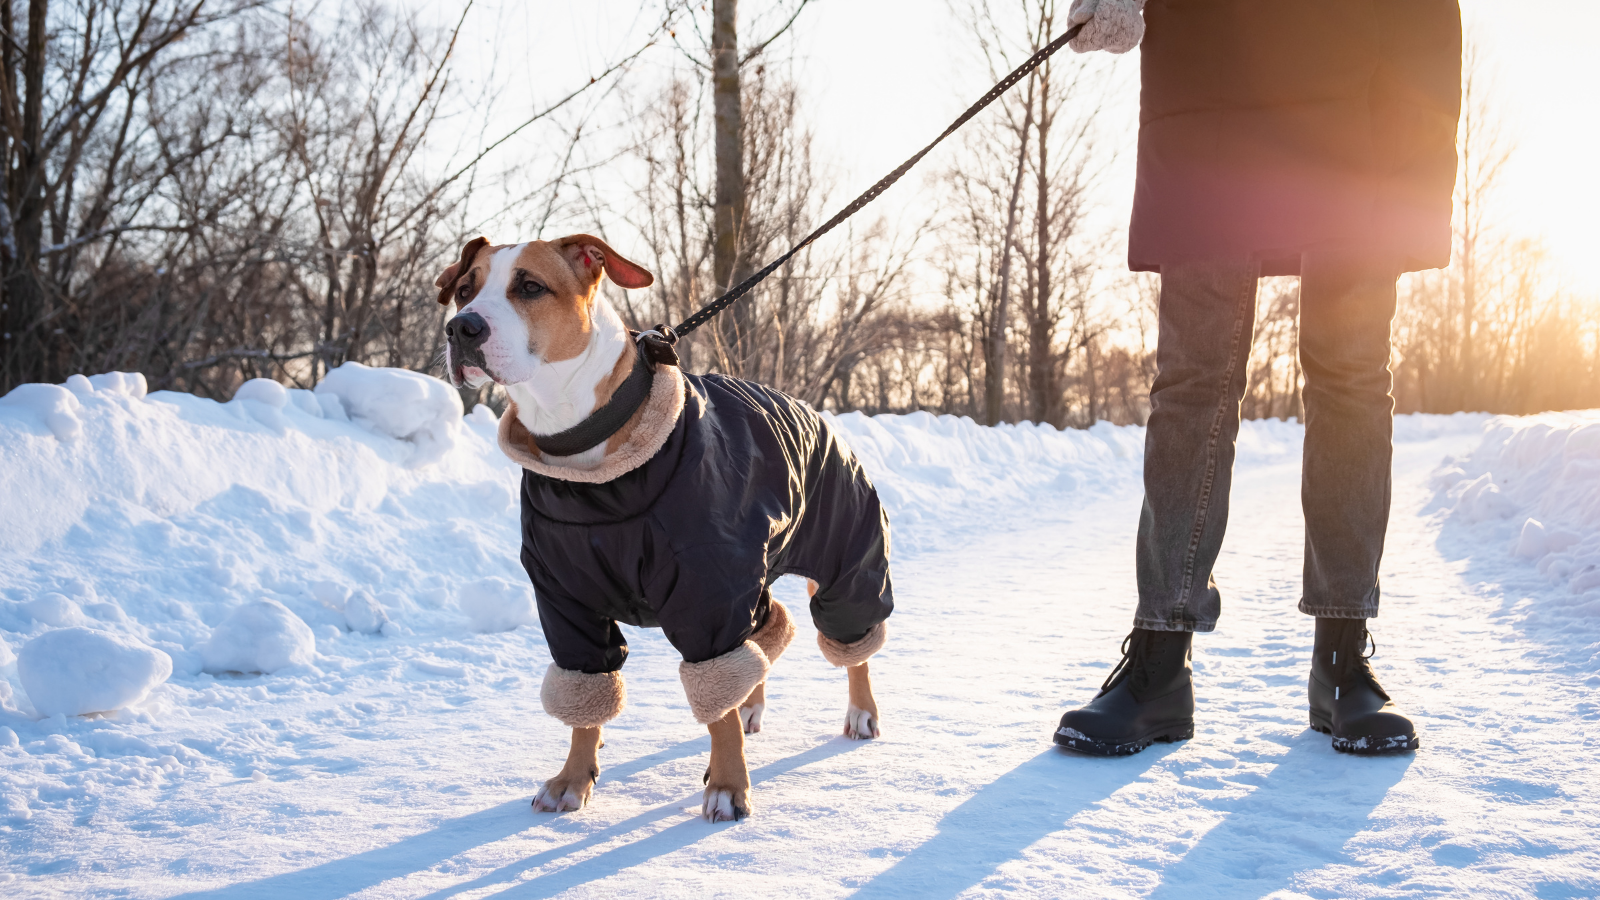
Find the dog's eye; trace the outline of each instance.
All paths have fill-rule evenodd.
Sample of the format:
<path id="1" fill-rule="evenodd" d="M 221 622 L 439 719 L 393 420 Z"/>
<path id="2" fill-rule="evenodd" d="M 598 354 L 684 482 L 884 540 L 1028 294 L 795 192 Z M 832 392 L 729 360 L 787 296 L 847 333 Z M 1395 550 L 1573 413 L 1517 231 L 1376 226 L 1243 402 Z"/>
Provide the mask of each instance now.
<path id="1" fill-rule="evenodd" d="M 547 288 L 542 284 L 536 281 L 530 279 L 524 281 L 521 286 L 521 291 L 524 296 L 529 297 L 537 296 L 547 291 Z"/>
<path id="2" fill-rule="evenodd" d="M 471 284 L 463 283 L 458 289 L 456 293 L 459 300 L 469 300 L 472 294 Z"/>

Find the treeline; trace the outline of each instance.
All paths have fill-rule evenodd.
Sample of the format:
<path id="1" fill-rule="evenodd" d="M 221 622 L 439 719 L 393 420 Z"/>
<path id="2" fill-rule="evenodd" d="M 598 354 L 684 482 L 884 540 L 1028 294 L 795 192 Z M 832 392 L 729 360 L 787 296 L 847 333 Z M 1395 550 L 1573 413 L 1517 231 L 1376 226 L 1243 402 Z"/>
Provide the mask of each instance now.
<path id="1" fill-rule="evenodd" d="M 308 13 L 287 2 L 143 0 L 0 0 L 0 187 L 0 391 L 81 371 L 142 370 L 154 386 L 225 398 L 245 379 L 264 376 L 307 387 L 345 360 L 433 371 L 444 313 L 432 302 L 432 279 L 465 239 L 487 230 L 497 241 L 593 230 L 657 272 L 655 288 L 609 294 L 631 325 L 676 322 L 786 249 L 846 200 L 815 154 L 804 89 L 790 75 L 809 0 L 644 2 L 644 17 L 662 25 L 632 53 L 529 109 L 491 111 L 455 68 L 460 23 L 440 28 L 377 0 L 332 0 Z M 1154 363 L 1157 278 L 1125 273 L 1113 230 L 1099 224 L 1091 204 L 1122 136 L 1099 133 L 1095 98 L 1108 96 L 1105 58 L 1058 55 L 951 142 L 953 150 L 896 189 L 926 193 L 925 217 L 887 219 L 872 208 L 806 251 L 680 349 L 688 367 L 757 378 L 830 410 L 955 413 L 988 422 L 1032 420 L 1067 427 L 1145 421 Z M 1394 363 L 1400 410 L 1524 412 L 1600 405 L 1598 332 L 1589 309 L 1551 280 L 1538 248 L 1495 229 L 1493 197 L 1510 148 L 1470 64 L 1453 267 L 1403 278 Z M 1263 280 L 1245 416 L 1298 417 L 1297 280 Z M 1066 3 L 954 0 L 969 46 L 998 78 L 1058 32 Z M 497 161 L 512 147 L 542 155 Z M 646 52 L 657 66 L 629 67 Z"/>
<path id="2" fill-rule="evenodd" d="M 542 111 L 522 112 L 463 151 L 435 139 L 441 116 L 470 129 L 489 119 L 480 102 L 452 87 L 450 59 L 461 25 L 442 29 L 378 0 L 301 4 L 257 0 L 0 0 L 0 190 L 0 393 L 26 381 L 60 381 L 74 372 L 143 371 L 153 386 L 226 398 L 246 378 L 267 377 L 306 387 L 346 360 L 427 370 L 439 351 L 440 315 L 430 283 L 471 224 L 465 217 L 487 149 L 587 92 L 606 90 L 614 71 L 596 73 Z M 535 211 L 549 208 L 561 173 L 508 198 Z"/>

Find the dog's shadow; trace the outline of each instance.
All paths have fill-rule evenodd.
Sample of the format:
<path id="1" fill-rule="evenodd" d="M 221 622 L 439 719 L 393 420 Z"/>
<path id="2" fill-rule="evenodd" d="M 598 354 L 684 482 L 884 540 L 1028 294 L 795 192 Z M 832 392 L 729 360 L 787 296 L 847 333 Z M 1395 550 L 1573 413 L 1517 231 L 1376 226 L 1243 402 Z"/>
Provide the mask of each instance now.
<path id="1" fill-rule="evenodd" d="M 442 822 L 432 829 L 385 846 L 315 866 L 254 881 L 183 894 L 171 900 L 277 900 L 291 896 L 299 900 L 337 900 L 387 881 L 425 870 L 465 852 L 556 821 L 554 816 L 534 817 L 525 797 Z M 604 781 L 618 781 L 663 763 L 706 752 L 707 738 L 697 737 L 611 767 L 604 773 Z M 673 806 L 639 816 L 555 851 L 557 855 L 624 833 L 674 812 Z M 452 894 L 467 887 L 459 885 L 437 895 Z M 529 860 L 518 864 L 519 868 L 529 868 Z M 548 860 L 530 863 L 537 866 Z"/>
<path id="2" fill-rule="evenodd" d="M 1062 829 L 1072 817 L 1111 797 L 1117 790 L 1138 780 L 1175 747 L 1155 747 L 1129 758 L 1099 759 L 1075 755 L 1051 747 L 989 783 L 941 819 L 938 833 L 852 894 L 852 900 L 880 900 L 884 898 L 914 898 L 932 900 L 954 897 L 980 882 L 1042 838 Z"/>
<path id="3" fill-rule="evenodd" d="M 713 828 L 696 816 L 638 841 L 623 845 L 558 871 L 519 883 L 494 895 L 497 900 L 536 900 L 615 875 L 631 867 L 687 847 L 713 833 Z M 563 858 L 587 847 L 602 843 L 663 818 L 680 814 L 686 798 L 644 813 L 575 842 L 523 859 L 474 879 L 427 895 L 419 900 L 434 900 L 511 881 L 524 872 Z M 749 774 L 752 786 L 816 762 L 862 747 L 865 743 L 841 737 L 835 737 L 810 749 L 752 770 Z"/>

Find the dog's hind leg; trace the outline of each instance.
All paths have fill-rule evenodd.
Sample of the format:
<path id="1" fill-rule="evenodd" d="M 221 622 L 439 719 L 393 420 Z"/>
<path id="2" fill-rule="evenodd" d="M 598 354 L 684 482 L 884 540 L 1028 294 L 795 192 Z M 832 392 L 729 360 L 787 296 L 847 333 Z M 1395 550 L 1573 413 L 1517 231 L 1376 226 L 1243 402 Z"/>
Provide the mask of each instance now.
<path id="1" fill-rule="evenodd" d="M 566 763 L 560 772 L 544 784 L 532 802 L 534 810 L 538 812 L 552 812 L 575 811 L 586 805 L 599 774 L 598 751 L 602 745 L 601 727 L 573 728 L 571 745 Z"/>
<path id="2" fill-rule="evenodd" d="M 739 709 L 732 709 L 720 720 L 707 726 L 711 737 L 710 763 L 705 778 L 702 815 L 709 822 L 740 821 L 751 813 L 750 782 L 744 754 L 743 731 Z"/>
<path id="3" fill-rule="evenodd" d="M 755 734 L 761 731 L 763 714 L 765 709 L 764 694 L 764 681 L 755 687 L 739 707 L 738 712 L 744 734 Z"/>

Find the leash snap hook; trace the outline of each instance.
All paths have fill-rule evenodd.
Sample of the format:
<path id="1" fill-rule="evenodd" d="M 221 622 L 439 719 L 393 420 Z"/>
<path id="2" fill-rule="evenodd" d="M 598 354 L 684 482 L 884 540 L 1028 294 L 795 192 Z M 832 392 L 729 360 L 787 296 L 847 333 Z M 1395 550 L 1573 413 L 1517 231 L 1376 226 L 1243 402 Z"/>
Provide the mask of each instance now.
<path id="1" fill-rule="evenodd" d="M 652 328 L 639 333 L 636 338 L 640 348 L 653 363 L 675 366 L 680 366 L 680 361 L 674 346 L 680 337 L 670 325 L 659 323 Z"/>

